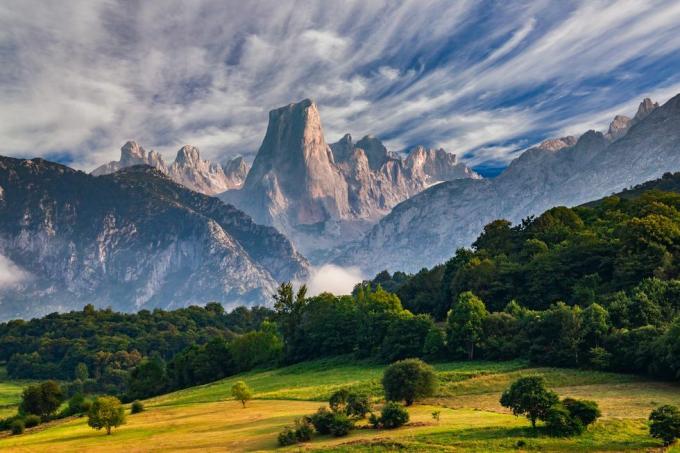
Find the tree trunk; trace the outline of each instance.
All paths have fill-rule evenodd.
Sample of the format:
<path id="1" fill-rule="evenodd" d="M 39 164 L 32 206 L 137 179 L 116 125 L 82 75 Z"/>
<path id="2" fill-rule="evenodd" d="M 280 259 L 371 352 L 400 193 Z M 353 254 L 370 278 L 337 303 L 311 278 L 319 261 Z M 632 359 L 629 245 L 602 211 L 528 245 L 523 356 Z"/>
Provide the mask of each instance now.
<path id="1" fill-rule="evenodd" d="M 244 400 L 241 401 L 242 403 L 243 408 L 247 407 L 246 406 L 246 401 Z"/>
<path id="2" fill-rule="evenodd" d="M 535 429 L 536 427 L 536 418 L 532 417 L 530 420 L 532 425 L 532 428 Z"/>
<path id="3" fill-rule="evenodd" d="M 107 431 L 107 435 L 110 435 L 111 433 L 111 426 L 108 426 L 106 427 Z"/>
<path id="4" fill-rule="evenodd" d="M 474 343 L 470 342 L 469 344 L 468 351 L 468 358 L 469 360 L 473 360 L 474 354 Z"/>

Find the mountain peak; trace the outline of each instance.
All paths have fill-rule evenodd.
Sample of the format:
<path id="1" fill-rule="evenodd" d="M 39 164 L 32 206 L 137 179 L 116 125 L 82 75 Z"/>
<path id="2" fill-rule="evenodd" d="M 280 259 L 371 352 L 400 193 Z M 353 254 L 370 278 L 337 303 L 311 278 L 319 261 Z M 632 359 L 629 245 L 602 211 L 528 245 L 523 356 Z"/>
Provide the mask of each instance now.
<path id="1" fill-rule="evenodd" d="M 136 164 L 144 163 L 146 158 L 146 152 L 136 141 L 130 140 L 125 143 L 121 148 L 121 159 L 120 157 L 121 166 L 138 165 Z"/>
<path id="2" fill-rule="evenodd" d="M 176 162 L 181 165 L 196 166 L 200 161 L 200 153 L 198 148 L 194 146 L 190 145 L 183 145 L 178 152 L 175 161 Z"/>
<path id="3" fill-rule="evenodd" d="M 657 102 L 653 102 L 650 98 L 645 98 L 640 104 L 636 114 L 634 118 L 634 121 L 638 122 L 642 120 L 648 116 L 652 111 L 659 107 L 659 105 Z"/>

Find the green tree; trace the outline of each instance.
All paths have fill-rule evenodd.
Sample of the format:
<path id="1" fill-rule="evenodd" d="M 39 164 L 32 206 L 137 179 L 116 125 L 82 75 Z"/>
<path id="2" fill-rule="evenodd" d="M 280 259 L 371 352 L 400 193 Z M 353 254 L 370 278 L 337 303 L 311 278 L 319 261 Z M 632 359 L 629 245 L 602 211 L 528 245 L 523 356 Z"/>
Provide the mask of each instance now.
<path id="1" fill-rule="evenodd" d="M 664 405 L 652 411 L 649 417 L 650 425 L 650 433 L 652 437 L 662 439 L 665 445 L 667 446 L 673 443 L 676 439 L 680 437 L 680 412 L 676 406 L 668 405 Z"/>
<path id="2" fill-rule="evenodd" d="M 607 310 L 597 303 L 593 303 L 586 308 L 581 313 L 581 326 L 584 345 L 586 350 L 595 347 L 599 347 L 610 328 Z"/>
<path id="3" fill-rule="evenodd" d="M 119 399 L 110 395 L 96 398 L 92 404 L 88 413 L 88 425 L 94 429 L 98 430 L 102 429 L 106 429 L 107 435 L 111 435 L 111 428 L 120 426 L 126 422 L 124 409 Z"/>
<path id="4" fill-rule="evenodd" d="M 232 386 L 231 391 L 233 397 L 237 400 L 241 402 L 244 409 L 246 406 L 246 402 L 252 398 L 252 392 L 251 388 L 247 386 L 247 384 L 243 381 L 238 381 Z"/>
<path id="5" fill-rule="evenodd" d="M 307 289 L 304 284 L 299 288 L 297 294 L 294 295 L 292 283 L 286 282 L 280 285 L 274 297 L 274 309 L 276 313 L 276 319 L 283 336 L 286 352 L 290 358 L 293 354 L 297 335 L 303 311 L 306 304 L 306 295 Z"/>
<path id="6" fill-rule="evenodd" d="M 86 364 L 82 362 L 81 362 L 76 365 L 74 372 L 74 375 L 77 380 L 84 381 L 88 379 L 89 377 L 89 372 Z"/>
<path id="7" fill-rule="evenodd" d="M 405 311 L 393 320 L 388 327 L 381 348 L 381 354 L 383 358 L 390 362 L 411 357 L 419 357 L 423 356 L 425 343 L 429 332 L 436 327 L 429 315 L 412 315 L 409 311 Z"/>
<path id="8" fill-rule="evenodd" d="M 32 414 L 37 415 L 44 419 L 53 414 L 60 406 L 64 400 L 64 395 L 60 386 L 54 381 L 47 381 L 40 384 L 30 386 L 24 389 L 19 409 L 20 414 Z"/>
<path id="9" fill-rule="evenodd" d="M 552 406 L 547 410 L 545 415 L 546 429 L 549 435 L 555 437 L 569 437 L 581 434 L 585 429 L 580 419 L 573 416 L 568 409 L 559 403 Z"/>
<path id="10" fill-rule="evenodd" d="M 399 401 L 404 400 L 407 406 L 411 405 L 415 400 L 433 395 L 437 387 L 437 377 L 432 367 L 419 359 L 406 359 L 394 363 L 385 370 L 382 381 L 385 392 L 386 399 L 389 401 Z"/>
<path id="11" fill-rule="evenodd" d="M 477 297 L 469 291 L 460 294 L 456 302 L 449 313 L 447 321 L 447 332 L 449 348 L 455 353 L 463 349 L 470 361 L 474 358 L 474 354 L 475 346 L 481 342 L 483 336 L 484 322 L 489 314 L 482 300 Z"/>
<path id="12" fill-rule="evenodd" d="M 559 399 L 555 393 L 545 388 L 545 380 L 539 376 L 531 376 L 518 379 L 512 383 L 510 387 L 503 392 L 500 401 L 501 405 L 511 409 L 515 416 L 524 415 L 531 421 L 532 427 L 536 428 L 536 421 L 545 418 L 550 407 L 558 403 Z"/>

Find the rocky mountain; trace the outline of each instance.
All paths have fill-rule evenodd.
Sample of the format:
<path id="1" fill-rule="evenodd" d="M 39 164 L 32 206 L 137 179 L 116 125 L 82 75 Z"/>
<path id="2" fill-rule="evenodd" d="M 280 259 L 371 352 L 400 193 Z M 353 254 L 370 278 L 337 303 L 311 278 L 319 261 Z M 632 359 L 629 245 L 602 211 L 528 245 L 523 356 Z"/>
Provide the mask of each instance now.
<path id="1" fill-rule="evenodd" d="M 240 156 L 229 161 L 222 166 L 201 159 L 199 149 L 190 145 L 185 145 L 178 151 L 175 161 L 169 166 L 165 163 L 161 155 L 154 151 L 147 152 L 134 141 L 128 141 L 121 149 L 121 157 L 119 161 L 112 161 L 93 170 L 92 174 L 96 176 L 113 173 L 122 169 L 136 165 L 147 165 L 152 166 L 178 183 L 195 191 L 209 195 L 214 195 L 231 189 L 240 188 L 245 180 L 248 170 L 247 164 Z"/>
<path id="2" fill-rule="evenodd" d="M 494 180 L 460 179 L 438 184 L 399 204 L 359 241 L 346 247 L 334 260 L 342 265 L 357 265 L 370 274 L 386 269 L 412 271 L 441 262 L 454 254 L 456 248 L 469 246 L 488 222 L 501 218 L 515 222 L 558 205 L 574 206 L 661 176 L 664 172 L 680 171 L 680 94 L 660 107 L 647 98 L 641 103 L 637 113 L 630 121 L 617 116 L 606 133 L 590 131 L 577 138 L 571 137 L 549 140 L 526 151 L 509 165 L 507 169 Z"/>
<path id="3" fill-rule="evenodd" d="M 399 203 L 437 182 L 458 178 L 480 178 L 477 174 L 458 161 L 454 155 L 441 150 L 427 150 L 422 147 L 415 147 L 405 159 L 389 152 L 379 139 L 369 135 L 355 143 L 348 133 L 339 142 L 328 145 L 325 139 L 317 106 L 309 99 L 270 111 L 267 131 L 242 189 L 228 191 L 220 197 L 241 208 L 259 222 L 274 226 L 288 236 L 307 256 L 320 259 L 324 252 L 363 233 Z"/>
<path id="4" fill-rule="evenodd" d="M 217 199 L 190 190 L 176 183 L 160 170 L 147 166 L 130 166 L 111 174 L 97 177 L 40 159 L 25 160 L 0 157 L 0 254 L 28 273 L 29 278 L 0 292 L 0 318 L 26 317 L 79 308 L 88 303 L 123 310 L 166 308 L 217 301 L 227 305 L 268 303 L 278 281 L 306 278 L 309 266 L 287 239 L 271 227 L 259 225 L 241 211 Z M 125 146 L 121 166 L 149 157 L 133 144 Z M 198 155 L 196 149 L 188 148 L 176 166 L 195 165 Z"/>

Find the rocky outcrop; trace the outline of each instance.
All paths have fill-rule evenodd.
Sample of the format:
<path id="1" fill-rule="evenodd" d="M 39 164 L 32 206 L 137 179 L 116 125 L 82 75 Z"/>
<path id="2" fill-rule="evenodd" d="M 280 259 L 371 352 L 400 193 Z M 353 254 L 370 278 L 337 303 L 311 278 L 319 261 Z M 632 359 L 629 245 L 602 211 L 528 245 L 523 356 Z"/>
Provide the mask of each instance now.
<path id="1" fill-rule="evenodd" d="M 96 177 L 42 159 L 24 160 L 0 157 L 0 186 L 4 188 L 4 198 L 0 205 L 0 253 L 32 276 L 17 287 L 4 289 L 0 294 L 0 319 L 43 315 L 51 312 L 82 308 L 87 303 L 128 311 L 141 309 L 168 308 L 218 301 L 228 306 L 268 303 L 278 282 L 306 278 L 308 265 L 287 239 L 273 228 L 256 224 L 243 212 L 214 198 L 190 190 L 174 182 L 159 170 L 146 166 L 132 166 L 108 175 Z M 192 150 L 186 149 L 186 159 L 198 158 Z"/>
<path id="2" fill-rule="evenodd" d="M 169 167 L 164 161 L 161 155 L 154 151 L 147 152 L 134 141 L 128 141 L 121 149 L 121 157 L 119 161 L 113 161 L 99 167 L 92 171 L 92 175 L 97 176 L 108 174 L 136 165 L 147 165 L 152 166 L 178 183 L 195 191 L 208 195 L 214 195 L 232 189 L 241 187 L 247 173 L 247 166 L 239 156 L 223 166 L 201 159 L 199 149 L 190 145 L 185 145 L 178 152 L 175 160 Z"/>
<path id="3" fill-rule="evenodd" d="M 457 178 L 480 178 L 477 174 L 456 160 L 456 156 L 441 150 L 428 150 L 418 147 L 405 159 L 391 154 L 378 138 L 368 135 L 355 143 L 348 133 L 336 143 L 328 145 L 325 140 L 317 107 L 310 99 L 270 111 L 267 132 L 242 189 L 229 191 L 220 196 L 225 200 L 238 206 L 260 222 L 272 225 L 284 233 L 308 256 L 313 257 L 359 235 L 390 211 L 392 207 L 436 182 Z"/>
<path id="4" fill-rule="evenodd" d="M 516 222 L 557 205 L 574 206 L 659 177 L 664 173 L 680 170 L 680 94 L 661 107 L 647 99 L 640 105 L 638 112 L 621 136 L 611 137 L 612 128 L 605 134 L 590 130 L 576 140 L 572 137 L 550 140 L 528 150 L 512 162 L 502 174 L 492 180 L 461 179 L 438 184 L 399 204 L 358 242 L 347 246 L 334 260 L 340 264 L 361 266 L 367 273 L 375 273 L 384 269 L 415 272 L 424 266 L 432 266 L 452 256 L 457 248 L 471 245 L 487 222 L 501 218 Z M 614 121 L 622 125 L 626 121 Z"/>

